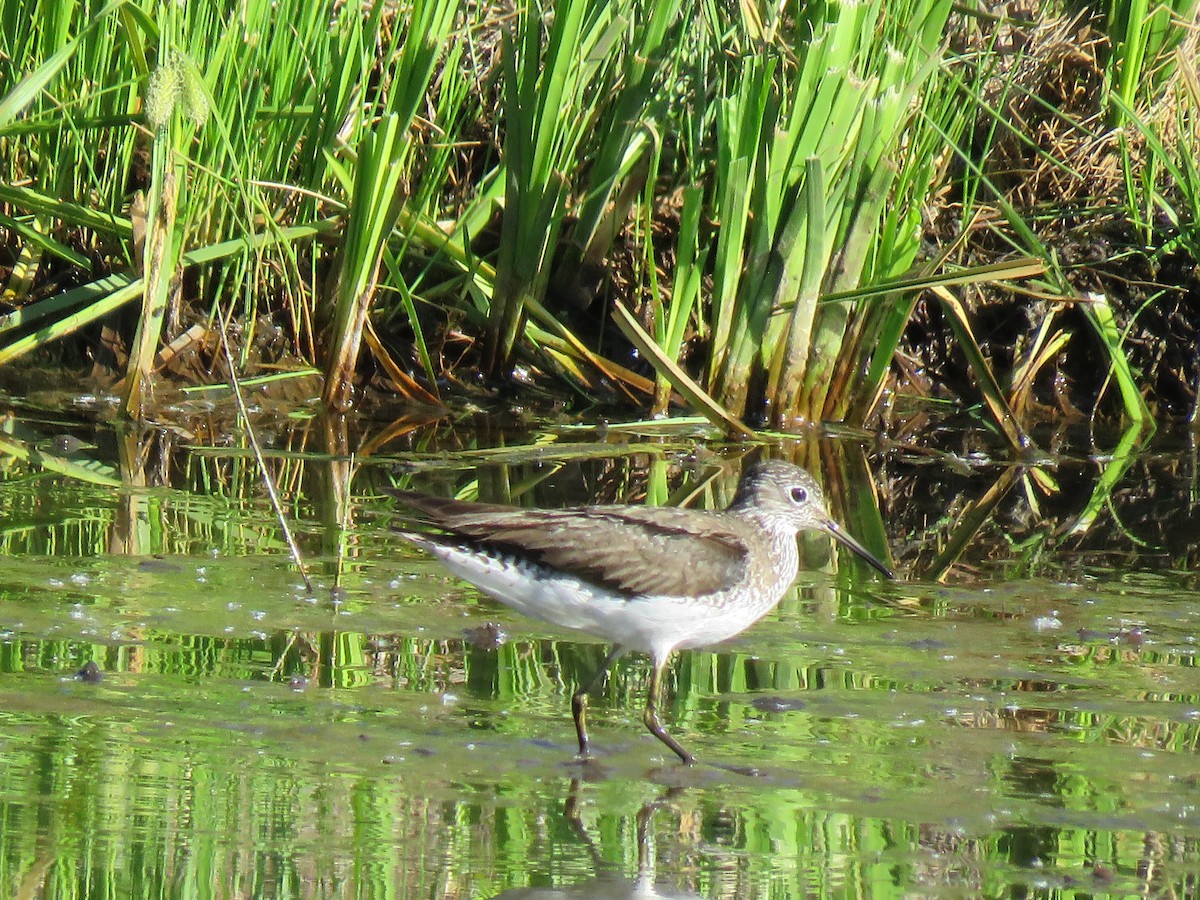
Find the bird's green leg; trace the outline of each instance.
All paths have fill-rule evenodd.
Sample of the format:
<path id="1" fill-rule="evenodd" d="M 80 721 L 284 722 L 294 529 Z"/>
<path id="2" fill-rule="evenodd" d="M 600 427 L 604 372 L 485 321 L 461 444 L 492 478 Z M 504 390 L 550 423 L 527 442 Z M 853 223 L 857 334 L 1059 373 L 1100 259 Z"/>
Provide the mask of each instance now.
<path id="1" fill-rule="evenodd" d="M 649 731 L 676 753 L 684 764 L 690 765 L 696 763 L 696 758 L 665 730 L 659 718 L 657 709 L 662 687 L 663 676 L 669 656 L 662 659 L 652 659 L 653 666 L 646 705 L 643 718 L 645 725 Z"/>
<path id="2" fill-rule="evenodd" d="M 588 703 L 588 694 L 602 682 L 613 662 L 626 651 L 619 645 L 614 645 L 611 650 L 595 673 L 572 695 L 572 711 L 578 739 L 579 755 L 586 758 L 590 755 L 586 725 L 586 711 Z"/>

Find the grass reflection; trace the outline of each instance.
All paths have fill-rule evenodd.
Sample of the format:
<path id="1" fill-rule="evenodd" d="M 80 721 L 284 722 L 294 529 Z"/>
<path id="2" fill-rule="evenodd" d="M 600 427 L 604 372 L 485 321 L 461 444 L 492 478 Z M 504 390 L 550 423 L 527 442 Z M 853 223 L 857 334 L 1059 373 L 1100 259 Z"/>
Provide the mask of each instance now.
<path id="1" fill-rule="evenodd" d="M 1188 572 L 1091 568 L 1077 578 L 968 579 L 960 558 L 953 587 L 917 580 L 866 589 L 850 571 L 812 572 L 775 613 L 725 648 L 684 654 L 673 669 L 664 718 L 708 766 L 678 767 L 640 726 L 648 666 L 636 656 L 620 661 L 590 707 L 598 762 L 576 763 L 568 698 L 606 651 L 519 618 L 399 548 L 364 488 L 337 560 L 325 556 L 316 477 L 295 459 L 281 466 L 321 583 L 312 595 L 301 589 L 249 474 L 230 458 L 192 464 L 213 497 L 157 485 L 129 505 L 100 485 L 40 479 L 18 461 L 0 479 L 4 565 L 0 574 L 0 897 L 475 897 L 564 886 L 609 896 L 641 886 L 702 897 L 1189 895 L 1199 872 L 1195 755 L 1200 736 L 1200 675 L 1195 664 L 1200 598 Z M 628 460 L 572 487 L 622 498 L 638 484 Z M 901 559 L 937 529 L 897 538 L 894 519 L 879 519 Z M 510 483 L 550 491 L 529 461 Z M 671 496 L 664 464 L 655 463 L 654 496 Z M 681 480 L 719 504 L 722 485 Z M 143 543 L 120 543 L 130 556 L 109 551 L 122 528 Z M 98 683 L 73 677 L 89 661 L 101 670 Z M 441 473 L 450 492 L 464 479 Z"/>
<path id="2" fill-rule="evenodd" d="M 767 656 L 739 651 L 685 654 L 671 686 L 669 716 L 713 761 L 752 762 L 764 773 L 755 779 L 705 765 L 691 770 L 657 759 L 636 718 L 647 667 L 635 657 L 619 665 L 594 706 L 602 760 L 591 766 L 575 764 L 566 698 L 604 651 L 597 645 L 513 638 L 495 647 L 469 642 L 462 625 L 505 613 L 489 607 L 465 621 L 456 603 L 423 618 L 428 637 L 384 631 L 273 630 L 260 637 L 214 620 L 206 634 L 144 624 L 184 601 L 195 572 L 181 567 L 93 573 L 99 594 L 74 627 L 77 634 L 56 638 L 9 630 L 0 645 L 0 892 L 10 896 L 304 896 L 484 896 L 542 885 L 575 885 L 609 893 L 651 883 L 685 896 L 937 895 L 1006 896 L 1018 884 L 1042 893 L 1159 891 L 1184 888 L 1200 863 L 1188 833 L 1195 692 L 1120 691 L 1121 675 L 1145 670 L 1185 680 L 1195 669 L 1181 653 L 1097 645 L 1090 654 L 1111 678 L 1080 678 L 1074 644 L 1036 681 L 1002 676 L 1042 639 L 1033 630 L 973 680 L 957 679 L 961 657 L 988 620 L 952 601 L 942 609 L 943 646 L 929 650 L 920 618 L 810 619 L 802 642 L 786 639 L 797 619 L 822 604 L 805 598 L 762 627 Z M 269 623 L 293 603 L 286 573 L 259 573 Z M 71 677 L 87 659 L 99 663 L 104 677 L 95 685 Z M 143 587 L 137 603 L 118 603 L 121 578 Z M 26 600 L 10 590 L 0 604 L 7 622 Z M 339 616 L 337 606 L 304 606 L 312 619 Z M 241 600 L 209 604 L 237 620 Z M 88 640 L 81 631 L 104 630 L 105 640 Z"/>

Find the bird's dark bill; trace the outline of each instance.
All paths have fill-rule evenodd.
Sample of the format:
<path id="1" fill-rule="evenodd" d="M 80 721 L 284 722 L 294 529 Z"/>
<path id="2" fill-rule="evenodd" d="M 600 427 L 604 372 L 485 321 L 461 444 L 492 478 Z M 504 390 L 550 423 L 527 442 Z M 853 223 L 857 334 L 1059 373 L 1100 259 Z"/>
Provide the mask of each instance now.
<path id="1" fill-rule="evenodd" d="M 830 520 L 825 523 L 825 530 L 836 540 L 848 548 L 870 565 L 889 579 L 894 579 L 895 576 L 891 569 L 870 552 L 867 548 L 850 535 L 835 522 Z"/>

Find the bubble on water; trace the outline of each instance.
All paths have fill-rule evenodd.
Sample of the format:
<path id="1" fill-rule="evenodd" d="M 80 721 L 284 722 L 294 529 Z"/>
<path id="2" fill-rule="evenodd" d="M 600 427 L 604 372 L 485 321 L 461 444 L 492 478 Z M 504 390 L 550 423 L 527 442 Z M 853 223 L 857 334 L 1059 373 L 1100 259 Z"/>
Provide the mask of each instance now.
<path id="1" fill-rule="evenodd" d="M 1056 615 L 1038 616 L 1032 620 L 1032 625 L 1034 630 L 1040 632 L 1056 630 L 1062 628 L 1063 623 Z"/>

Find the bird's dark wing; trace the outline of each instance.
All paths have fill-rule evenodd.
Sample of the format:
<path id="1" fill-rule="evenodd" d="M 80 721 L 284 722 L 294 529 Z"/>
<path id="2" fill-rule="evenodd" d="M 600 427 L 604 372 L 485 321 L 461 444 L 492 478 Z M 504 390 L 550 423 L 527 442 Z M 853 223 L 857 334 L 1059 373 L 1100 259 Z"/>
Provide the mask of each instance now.
<path id="1" fill-rule="evenodd" d="M 557 510 L 536 510 L 458 501 L 403 491 L 388 491 L 421 513 L 419 520 L 443 530 L 471 544 L 501 552 L 520 553 L 548 567 L 573 574 L 618 593 L 628 595 L 705 595 L 725 589 L 744 574 L 747 563 L 746 539 L 720 515 L 683 509 L 602 506 Z"/>

